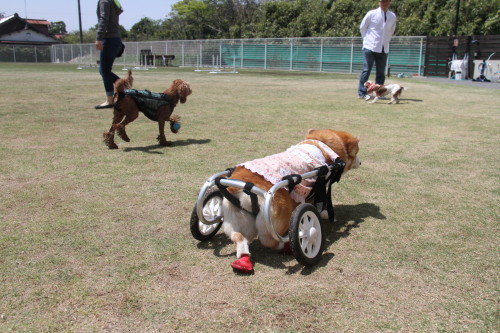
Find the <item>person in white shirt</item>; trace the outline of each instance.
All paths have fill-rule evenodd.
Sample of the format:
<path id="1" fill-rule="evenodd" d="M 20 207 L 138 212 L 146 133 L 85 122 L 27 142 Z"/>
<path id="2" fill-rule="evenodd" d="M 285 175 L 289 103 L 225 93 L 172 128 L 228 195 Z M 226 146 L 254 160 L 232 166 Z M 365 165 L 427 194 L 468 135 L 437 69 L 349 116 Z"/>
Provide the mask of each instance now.
<path id="1" fill-rule="evenodd" d="M 367 90 L 364 85 L 370 75 L 374 62 L 376 67 L 376 74 L 375 83 L 383 85 L 385 81 L 385 70 L 389 48 L 390 41 L 396 27 L 396 16 L 389 8 L 391 0 L 378 0 L 379 4 L 379 8 L 371 10 L 366 14 L 361 23 L 360 27 L 360 31 L 363 38 L 363 52 L 364 56 L 363 69 L 360 75 L 359 81 L 358 92 L 359 97 L 367 100 L 371 97 L 367 94 Z"/>

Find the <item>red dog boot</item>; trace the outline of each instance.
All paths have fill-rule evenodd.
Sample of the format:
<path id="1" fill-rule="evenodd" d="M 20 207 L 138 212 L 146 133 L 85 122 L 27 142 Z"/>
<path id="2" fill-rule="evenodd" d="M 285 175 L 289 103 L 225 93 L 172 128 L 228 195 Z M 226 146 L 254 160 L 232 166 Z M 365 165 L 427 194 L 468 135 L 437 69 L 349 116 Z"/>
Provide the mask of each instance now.
<path id="1" fill-rule="evenodd" d="M 250 260 L 249 254 L 242 254 L 240 259 L 235 260 L 231 265 L 232 268 L 236 271 L 243 273 L 249 273 L 253 272 L 253 266 Z"/>
<path id="2" fill-rule="evenodd" d="M 284 255 L 292 255 L 293 253 L 293 251 L 292 250 L 289 242 L 285 242 L 287 243 L 284 243 L 284 246 L 282 250 L 281 249 L 281 254 Z"/>

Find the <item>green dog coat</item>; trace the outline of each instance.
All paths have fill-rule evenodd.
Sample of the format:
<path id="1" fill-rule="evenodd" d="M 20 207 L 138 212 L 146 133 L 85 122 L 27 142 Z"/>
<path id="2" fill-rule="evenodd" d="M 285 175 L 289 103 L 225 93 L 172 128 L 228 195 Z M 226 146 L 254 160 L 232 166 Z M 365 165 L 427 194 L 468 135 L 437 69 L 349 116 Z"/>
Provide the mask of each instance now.
<path id="1" fill-rule="evenodd" d="M 148 118 L 153 121 L 158 121 L 158 110 L 163 106 L 167 105 L 171 106 L 171 97 L 163 93 L 155 93 L 145 90 L 128 89 L 119 93 L 118 108 L 120 100 L 123 96 L 129 96 L 133 98 L 136 102 L 141 112 Z"/>

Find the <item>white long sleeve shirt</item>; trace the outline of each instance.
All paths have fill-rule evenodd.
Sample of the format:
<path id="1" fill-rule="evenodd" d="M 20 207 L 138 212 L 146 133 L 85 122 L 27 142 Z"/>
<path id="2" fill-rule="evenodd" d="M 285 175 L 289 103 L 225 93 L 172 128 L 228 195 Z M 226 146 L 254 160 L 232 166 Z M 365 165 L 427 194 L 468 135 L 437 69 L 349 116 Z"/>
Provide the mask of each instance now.
<path id="1" fill-rule="evenodd" d="M 360 31 L 363 38 L 363 48 L 370 50 L 374 52 L 381 53 L 383 48 L 384 53 L 388 53 L 390 41 L 396 27 L 396 15 L 391 11 L 389 10 L 385 13 L 379 6 L 379 8 L 371 10 L 366 14 L 361 23 L 360 27 Z M 387 17 L 386 21 L 384 13 Z"/>

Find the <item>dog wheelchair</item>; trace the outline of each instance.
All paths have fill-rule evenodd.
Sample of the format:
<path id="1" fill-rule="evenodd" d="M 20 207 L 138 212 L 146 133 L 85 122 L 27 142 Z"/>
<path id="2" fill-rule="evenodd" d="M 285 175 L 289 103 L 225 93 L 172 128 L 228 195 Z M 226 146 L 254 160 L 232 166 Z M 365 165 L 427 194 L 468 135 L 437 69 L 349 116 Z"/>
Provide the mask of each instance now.
<path id="1" fill-rule="evenodd" d="M 297 261 L 306 266 L 313 266 L 320 261 L 324 250 L 325 236 L 323 229 L 323 223 L 320 212 L 327 210 L 329 222 L 334 222 L 334 212 L 331 197 L 331 186 L 339 180 L 346 164 L 338 157 L 332 164 L 325 165 L 303 174 L 294 174 L 286 176 L 279 182 L 266 191 L 250 183 L 235 179 L 229 179 L 234 169 L 229 169 L 215 174 L 208 178 L 200 190 L 197 201 L 192 212 L 190 222 L 190 230 L 194 238 L 200 241 L 207 241 L 216 235 L 223 223 L 222 206 L 224 197 L 237 207 L 241 207 L 238 199 L 227 191 L 227 187 L 238 187 L 251 197 L 252 207 L 252 214 L 257 215 L 259 211 L 258 196 L 264 199 L 262 214 L 268 231 L 277 241 L 285 243 L 289 242 L 292 253 Z M 276 192 L 285 187 L 290 191 L 304 179 L 316 177 L 316 181 L 305 203 L 299 204 L 292 213 L 287 235 L 279 235 L 274 228 L 271 217 L 271 209 L 272 201 Z"/>

